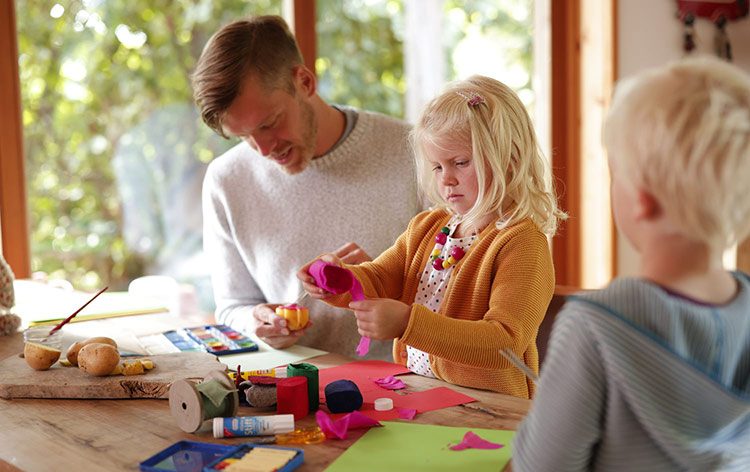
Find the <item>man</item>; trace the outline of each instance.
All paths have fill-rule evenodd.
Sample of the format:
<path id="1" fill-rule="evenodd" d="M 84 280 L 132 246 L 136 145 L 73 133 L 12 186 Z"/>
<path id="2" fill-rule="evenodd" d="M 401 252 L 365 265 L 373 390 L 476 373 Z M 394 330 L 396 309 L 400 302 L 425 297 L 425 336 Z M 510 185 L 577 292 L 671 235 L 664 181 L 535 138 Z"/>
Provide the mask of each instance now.
<path id="1" fill-rule="evenodd" d="M 256 335 L 274 348 L 285 348 L 297 343 L 352 356 L 359 338 L 355 319 L 348 310 L 338 310 L 310 300 L 303 302 L 310 309 L 311 323 L 305 330 L 290 332 L 284 320 L 274 314 L 275 307 L 295 301 L 302 292 L 295 271 L 314 257 L 339 246 L 337 254 L 350 264 L 364 262 L 391 245 L 420 207 L 408 140 L 408 127 L 404 123 L 375 113 L 328 105 L 317 95 L 315 74 L 304 66 L 296 41 L 281 17 L 262 16 L 227 24 L 210 39 L 193 74 L 194 97 L 205 123 L 222 136 L 239 136 L 243 141 L 210 164 L 203 186 L 204 245 L 211 267 L 218 321 Z M 373 343 L 370 357 L 390 359 L 390 343 Z"/>

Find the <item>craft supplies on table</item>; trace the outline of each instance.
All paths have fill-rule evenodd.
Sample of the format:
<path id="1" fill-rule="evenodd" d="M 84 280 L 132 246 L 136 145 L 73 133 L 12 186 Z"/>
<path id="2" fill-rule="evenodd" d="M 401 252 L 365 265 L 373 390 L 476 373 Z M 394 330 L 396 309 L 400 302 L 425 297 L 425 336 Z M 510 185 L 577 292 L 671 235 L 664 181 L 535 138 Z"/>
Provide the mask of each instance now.
<path id="1" fill-rule="evenodd" d="M 279 379 L 277 386 L 277 413 L 282 414 L 292 414 L 297 421 L 307 416 L 309 412 L 308 389 L 307 385 L 308 379 L 302 376 Z"/>
<path id="2" fill-rule="evenodd" d="M 294 417 L 290 414 L 283 414 L 281 415 L 255 416 L 237 417 L 213 418 L 213 434 L 214 438 L 259 436 L 264 435 L 272 435 L 290 433 L 294 430 Z"/>
<path id="3" fill-rule="evenodd" d="M 265 376 L 270 377 L 283 378 L 287 377 L 287 367 L 276 367 L 276 368 L 245 371 L 240 372 L 242 378 L 246 380 L 250 377 Z M 236 381 L 237 377 L 237 372 L 231 371 L 230 370 L 229 375 L 231 379 Z"/>
<path id="4" fill-rule="evenodd" d="M 204 381 L 197 384 L 187 379 L 175 381 L 171 386 L 169 392 L 169 404 L 171 413 L 180 428 L 185 432 L 194 433 L 202 426 L 203 422 L 213 418 L 232 417 L 236 415 L 239 407 L 239 399 L 237 390 L 234 384 L 225 373 L 218 371 L 212 371 L 204 377 Z"/>
<path id="5" fill-rule="evenodd" d="M 172 330 L 159 334 L 140 337 L 139 340 L 145 350 L 150 354 L 158 354 L 180 352 L 191 352 L 198 351 L 207 352 L 218 356 L 257 351 L 259 346 L 248 337 L 225 325 L 205 325 L 197 327 Z"/>
<path id="6" fill-rule="evenodd" d="M 139 464 L 141 472 L 184 472 L 191 471 L 214 472 L 227 469 L 233 463 L 242 464 L 242 460 L 252 462 L 253 470 L 264 471 L 262 470 L 286 472 L 294 470 L 304 462 L 304 452 L 299 449 L 268 446 L 261 446 L 249 443 L 234 445 L 228 445 L 189 441 L 179 441 L 152 456 Z"/>
<path id="7" fill-rule="evenodd" d="M 309 411 L 317 411 L 319 407 L 319 371 L 317 367 L 308 363 L 292 363 L 287 366 L 286 378 L 287 377 L 303 376 L 307 378 L 308 402 Z"/>

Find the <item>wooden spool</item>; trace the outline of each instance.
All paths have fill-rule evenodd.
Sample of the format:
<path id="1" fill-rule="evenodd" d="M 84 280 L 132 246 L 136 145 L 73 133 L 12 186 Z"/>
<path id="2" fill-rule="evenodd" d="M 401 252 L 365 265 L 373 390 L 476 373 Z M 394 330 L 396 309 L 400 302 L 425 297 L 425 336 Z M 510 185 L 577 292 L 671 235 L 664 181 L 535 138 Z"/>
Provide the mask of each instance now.
<path id="1" fill-rule="evenodd" d="M 187 379 L 182 379 L 172 383 L 169 392 L 169 400 L 170 410 L 178 425 L 185 432 L 194 433 L 202 426 L 203 422 L 212 418 L 206 416 L 206 409 L 205 402 L 209 401 L 197 388 L 196 384 Z M 204 382 L 212 380 L 218 381 L 221 385 L 231 390 L 227 398 L 229 411 L 227 416 L 236 416 L 239 406 L 239 397 L 233 381 L 224 372 L 213 370 L 204 378 Z"/>

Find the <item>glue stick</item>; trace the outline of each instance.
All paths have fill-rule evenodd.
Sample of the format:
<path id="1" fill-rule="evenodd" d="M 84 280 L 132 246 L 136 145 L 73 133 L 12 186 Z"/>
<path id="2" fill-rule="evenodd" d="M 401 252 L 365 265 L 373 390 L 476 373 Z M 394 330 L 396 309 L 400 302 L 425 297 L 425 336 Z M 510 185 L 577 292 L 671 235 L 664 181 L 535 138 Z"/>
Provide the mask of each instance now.
<path id="1" fill-rule="evenodd" d="M 275 367 L 277 368 L 243 371 L 241 372 L 243 379 L 254 376 L 261 376 L 270 377 L 283 378 L 287 377 L 287 367 Z M 231 370 L 229 373 L 231 380 L 236 380 L 237 373 Z"/>
<path id="2" fill-rule="evenodd" d="M 294 430 L 294 418 L 292 414 L 262 416 L 215 418 L 213 420 L 213 434 L 214 438 L 244 437 L 248 436 L 271 435 L 288 433 Z"/>

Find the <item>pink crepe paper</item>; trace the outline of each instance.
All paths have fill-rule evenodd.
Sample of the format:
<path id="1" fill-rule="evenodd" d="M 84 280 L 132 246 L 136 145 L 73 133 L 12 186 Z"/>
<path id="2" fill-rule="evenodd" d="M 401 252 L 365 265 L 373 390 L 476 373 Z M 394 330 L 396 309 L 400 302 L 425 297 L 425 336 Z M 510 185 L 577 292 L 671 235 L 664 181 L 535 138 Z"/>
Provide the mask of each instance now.
<path id="1" fill-rule="evenodd" d="M 400 419 L 411 420 L 416 416 L 418 410 L 414 409 L 402 408 L 398 408 L 397 410 Z"/>
<path id="2" fill-rule="evenodd" d="M 405 388 L 406 384 L 402 380 L 398 379 L 396 379 L 393 375 L 373 380 L 376 384 L 383 388 L 390 390 L 396 390 Z"/>
<path id="3" fill-rule="evenodd" d="M 491 442 L 483 439 L 473 432 L 469 431 L 464 436 L 460 443 L 449 447 L 452 451 L 459 451 L 467 449 L 498 449 L 504 447 L 504 445 Z"/>
<path id="4" fill-rule="evenodd" d="M 363 289 L 360 283 L 350 270 L 325 262 L 321 260 L 317 260 L 309 267 L 308 272 L 314 279 L 317 286 L 337 295 L 349 292 L 353 301 L 358 301 L 365 300 Z M 355 352 L 360 356 L 364 356 L 369 352 L 370 342 L 370 338 L 362 336 Z"/>
<path id="5" fill-rule="evenodd" d="M 381 426 L 381 423 L 368 417 L 357 411 L 354 411 L 345 415 L 337 420 L 332 420 L 330 416 L 322 410 L 318 410 L 316 414 L 317 423 L 328 439 L 346 439 L 349 429 L 356 429 L 367 428 L 375 426 Z"/>

